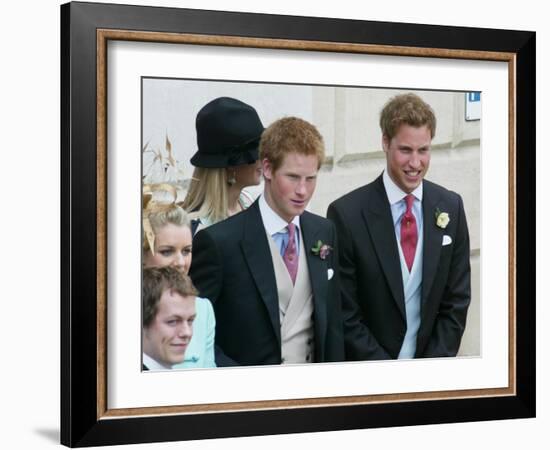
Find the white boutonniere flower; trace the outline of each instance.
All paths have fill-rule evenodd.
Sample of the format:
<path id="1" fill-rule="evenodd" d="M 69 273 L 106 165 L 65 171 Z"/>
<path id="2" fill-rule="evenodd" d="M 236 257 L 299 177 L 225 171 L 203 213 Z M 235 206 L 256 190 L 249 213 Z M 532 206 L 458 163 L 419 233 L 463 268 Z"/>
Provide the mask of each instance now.
<path id="1" fill-rule="evenodd" d="M 436 224 L 439 228 L 445 229 L 450 221 L 449 213 L 440 211 L 438 207 L 435 212 Z"/>

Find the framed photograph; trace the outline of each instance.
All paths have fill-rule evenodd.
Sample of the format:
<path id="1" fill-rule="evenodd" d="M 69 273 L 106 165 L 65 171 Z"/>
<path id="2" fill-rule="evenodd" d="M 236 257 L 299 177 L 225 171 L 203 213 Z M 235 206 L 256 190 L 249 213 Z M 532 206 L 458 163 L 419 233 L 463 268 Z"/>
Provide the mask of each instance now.
<path id="1" fill-rule="evenodd" d="M 61 442 L 72 447 L 181 440 L 535 417 L 535 257 L 530 249 L 535 248 L 535 33 L 531 32 L 102 4 L 76 2 L 61 6 L 62 277 L 61 340 Z M 298 116 L 316 125 L 323 137 L 327 151 L 308 210 L 325 217 L 329 203 L 376 178 L 386 166 L 378 123 L 381 108 L 393 96 L 413 92 L 432 106 L 438 120 L 428 178 L 462 195 L 469 230 L 472 289 L 466 329 L 456 357 L 186 369 L 162 371 L 142 371 L 141 303 L 143 187 L 162 183 L 175 187 L 177 201 L 184 197 L 193 175 L 189 160 L 196 150 L 195 117 L 204 105 L 216 98 L 232 97 L 254 106 L 265 127 L 282 116 Z M 261 186 L 250 189 L 252 199 L 261 192 Z"/>

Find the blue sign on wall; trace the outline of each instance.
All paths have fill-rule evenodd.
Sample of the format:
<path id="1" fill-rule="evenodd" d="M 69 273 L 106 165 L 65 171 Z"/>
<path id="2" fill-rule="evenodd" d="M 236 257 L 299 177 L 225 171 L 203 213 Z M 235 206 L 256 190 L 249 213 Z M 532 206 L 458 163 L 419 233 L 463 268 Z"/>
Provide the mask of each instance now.
<path id="1" fill-rule="evenodd" d="M 465 115 L 465 120 L 467 121 L 480 120 L 481 116 L 481 92 L 466 92 L 465 95 L 466 102 Z"/>
<path id="2" fill-rule="evenodd" d="M 477 102 L 481 101 L 481 93 L 479 92 L 472 92 L 468 93 L 468 101 L 471 102 Z"/>

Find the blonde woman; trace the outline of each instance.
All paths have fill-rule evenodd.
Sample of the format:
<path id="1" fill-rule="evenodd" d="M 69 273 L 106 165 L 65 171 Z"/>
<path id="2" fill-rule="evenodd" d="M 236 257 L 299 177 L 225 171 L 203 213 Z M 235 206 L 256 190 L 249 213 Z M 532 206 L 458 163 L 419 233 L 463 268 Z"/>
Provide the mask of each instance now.
<path id="1" fill-rule="evenodd" d="M 161 203 L 153 200 L 155 189 L 159 190 L 172 191 L 175 198 L 175 188 L 165 185 L 144 186 L 143 237 L 143 263 L 145 268 L 172 266 L 187 276 L 191 264 L 192 256 L 192 238 L 189 219 L 184 209 L 174 203 Z M 196 315 L 193 325 L 193 336 L 186 351 L 183 363 L 175 364 L 172 368 L 192 368 L 215 367 L 214 349 L 215 329 L 215 318 L 212 306 L 208 299 L 196 297 Z"/>
<path id="2" fill-rule="evenodd" d="M 182 204 L 183 209 L 191 212 L 193 234 L 200 229 L 218 222 L 246 209 L 254 200 L 242 189 L 246 187 L 260 184 L 262 171 L 258 155 L 258 144 L 264 128 L 255 109 L 245 103 L 229 97 L 220 97 L 206 104 L 197 114 L 196 123 L 198 150 L 191 159 L 195 169 L 188 192 Z"/>

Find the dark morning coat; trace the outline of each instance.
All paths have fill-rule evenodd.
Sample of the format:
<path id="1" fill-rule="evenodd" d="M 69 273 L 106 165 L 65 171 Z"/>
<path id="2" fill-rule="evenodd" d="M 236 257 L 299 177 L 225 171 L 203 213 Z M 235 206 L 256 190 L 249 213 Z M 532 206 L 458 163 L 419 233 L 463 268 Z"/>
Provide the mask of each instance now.
<path id="1" fill-rule="evenodd" d="M 214 307 L 216 319 L 216 362 L 218 366 L 281 364 L 281 341 L 278 296 L 273 264 L 265 230 L 260 213 L 258 200 L 246 210 L 198 232 L 193 241 L 193 256 L 190 275 L 201 296 L 210 299 Z M 330 221 L 305 211 L 300 218 L 301 233 L 306 251 L 314 304 L 315 362 L 344 361 L 343 324 L 338 276 L 338 259 L 334 251 L 324 260 L 310 250 L 320 240 L 336 249 L 336 237 L 334 227 Z M 334 277 L 328 280 L 328 269 L 333 269 Z"/>
<path id="2" fill-rule="evenodd" d="M 346 360 L 368 360 L 397 358 L 404 339 L 407 327 L 400 261 L 391 211 L 381 175 L 373 182 L 349 193 L 329 205 L 327 216 L 336 226 L 339 245 L 340 275 L 344 321 Z M 417 337 L 416 357 L 433 357 L 456 356 L 465 327 L 467 311 L 470 301 L 470 255 L 468 230 L 462 200 L 459 195 L 424 179 L 422 204 L 424 231 L 421 306 L 421 322 Z M 449 214 L 450 220 L 445 230 L 437 226 L 435 216 L 438 209 Z M 443 245 L 443 235 L 449 236 L 453 241 L 448 245 Z"/>

